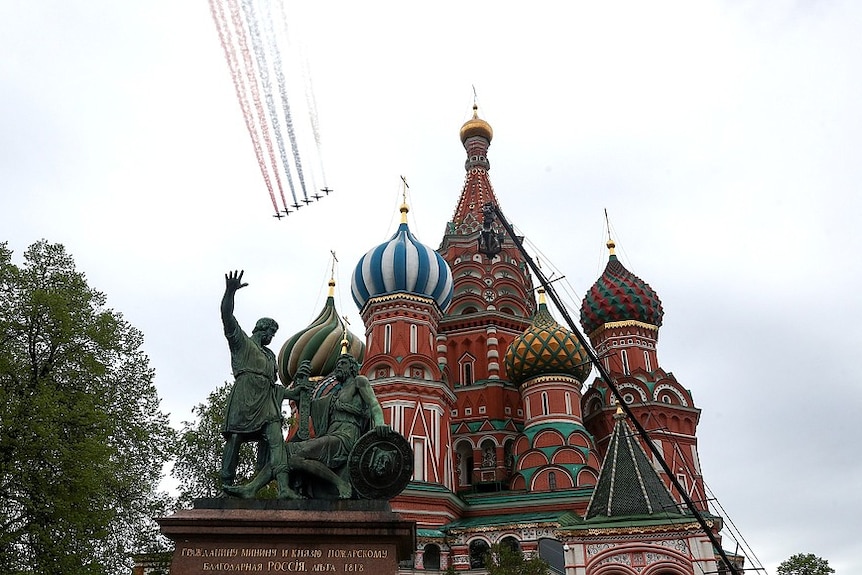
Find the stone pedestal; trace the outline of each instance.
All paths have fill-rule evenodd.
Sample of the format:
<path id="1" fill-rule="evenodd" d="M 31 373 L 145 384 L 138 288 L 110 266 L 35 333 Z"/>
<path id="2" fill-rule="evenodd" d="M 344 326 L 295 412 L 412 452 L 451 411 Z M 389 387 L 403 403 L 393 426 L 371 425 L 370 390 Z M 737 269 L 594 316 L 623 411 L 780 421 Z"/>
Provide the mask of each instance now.
<path id="1" fill-rule="evenodd" d="M 158 520 L 162 532 L 176 544 L 170 575 L 215 575 L 243 573 L 322 573 L 388 575 L 397 573 L 399 561 L 408 559 L 415 548 L 415 523 L 403 520 L 392 512 L 387 501 L 360 500 L 342 501 L 309 500 L 297 501 L 217 499 L 195 501 L 195 507 Z"/>

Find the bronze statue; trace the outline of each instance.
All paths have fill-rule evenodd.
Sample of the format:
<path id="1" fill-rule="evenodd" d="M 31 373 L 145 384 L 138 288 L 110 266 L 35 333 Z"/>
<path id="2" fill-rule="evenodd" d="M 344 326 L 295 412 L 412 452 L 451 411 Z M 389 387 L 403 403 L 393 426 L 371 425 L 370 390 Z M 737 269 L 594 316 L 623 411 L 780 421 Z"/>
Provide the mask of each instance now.
<path id="1" fill-rule="evenodd" d="M 335 488 L 338 498 L 347 499 L 353 497 L 353 487 L 351 483 L 347 464 L 349 455 L 359 439 L 370 428 L 379 438 L 386 439 L 392 432 L 384 420 L 382 409 L 367 378 L 359 374 L 359 363 L 344 350 L 337 361 L 333 373 L 341 387 L 326 396 L 312 401 L 310 413 L 316 436 L 306 440 L 287 442 L 290 476 L 303 475 L 307 481 L 298 481 L 312 497 L 326 496 L 330 486 Z"/>
<path id="2" fill-rule="evenodd" d="M 221 472 L 222 490 L 228 494 L 233 494 L 239 451 L 243 442 L 257 442 L 257 457 L 258 476 L 270 478 L 263 485 L 273 477 L 278 480 L 279 497 L 294 498 L 298 496 L 289 488 L 287 461 L 282 430 L 281 403 L 285 397 L 285 387 L 276 384 L 276 359 L 274 353 L 265 346 L 271 342 L 278 328 L 277 322 L 267 317 L 258 320 L 250 337 L 242 330 L 233 314 L 235 292 L 249 284 L 242 282 L 243 271 L 225 273 L 225 291 L 221 304 L 221 315 L 231 355 L 231 365 L 235 380 L 228 399 L 223 432 L 226 442 L 223 454 Z"/>
<path id="3" fill-rule="evenodd" d="M 333 392 L 316 399 L 310 399 L 316 382 L 310 381 L 311 361 L 300 362 L 291 387 L 276 384 L 276 356 L 267 347 L 278 327 L 274 320 L 263 318 L 257 322 L 251 338 L 243 332 L 233 315 L 235 292 L 249 284 L 242 283 L 243 271 L 226 273 L 226 286 L 221 309 L 235 381 L 229 397 L 223 433 L 226 440 L 221 470 L 222 488 L 226 495 L 251 499 L 272 480 L 278 481 L 278 498 L 348 499 L 355 496 L 372 499 L 388 499 L 400 493 L 409 482 L 413 467 L 413 458 L 409 443 L 385 423 L 382 409 L 367 378 L 359 373 L 359 362 L 348 352 L 346 335 L 332 374 L 338 384 Z M 239 486 L 234 485 L 238 455 L 242 442 L 258 441 L 257 473 L 249 483 Z M 282 432 L 281 404 L 286 398 L 299 403 L 299 433 L 286 444 Z M 314 437 L 309 437 L 309 417 L 315 431 Z"/>

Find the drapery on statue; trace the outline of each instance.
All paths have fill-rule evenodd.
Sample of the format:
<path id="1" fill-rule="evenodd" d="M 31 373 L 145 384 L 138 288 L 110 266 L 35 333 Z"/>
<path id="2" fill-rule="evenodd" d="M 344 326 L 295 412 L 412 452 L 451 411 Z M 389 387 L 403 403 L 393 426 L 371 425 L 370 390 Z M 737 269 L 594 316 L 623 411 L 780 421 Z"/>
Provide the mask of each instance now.
<path id="1" fill-rule="evenodd" d="M 229 395 L 223 429 L 226 442 L 224 449 L 220 474 L 223 492 L 232 496 L 238 488 L 234 486 L 239 453 L 242 444 L 246 442 L 257 442 L 257 477 L 267 478 L 261 487 L 274 478 L 278 481 L 279 498 L 295 498 L 299 496 L 289 488 L 287 461 L 282 430 L 281 404 L 287 393 L 284 387 L 276 384 L 276 359 L 274 353 L 265 346 L 271 342 L 278 328 L 277 322 L 267 317 L 258 320 L 250 337 L 242 330 L 233 314 L 235 293 L 249 284 L 242 282 L 243 271 L 225 273 L 225 291 L 221 304 L 221 315 L 231 355 L 231 366 L 235 381 Z"/>

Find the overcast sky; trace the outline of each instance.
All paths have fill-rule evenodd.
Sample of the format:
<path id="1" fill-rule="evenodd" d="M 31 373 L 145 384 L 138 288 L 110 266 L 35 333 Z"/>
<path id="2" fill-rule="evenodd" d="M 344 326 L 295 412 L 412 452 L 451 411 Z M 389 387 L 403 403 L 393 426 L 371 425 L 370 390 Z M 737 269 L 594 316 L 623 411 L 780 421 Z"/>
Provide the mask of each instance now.
<path id="1" fill-rule="evenodd" d="M 402 173 L 410 184 L 410 227 L 422 242 L 437 248 L 463 183 L 465 155 L 457 131 L 470 114 L 475 85 L 482 115 L 494 127 L 490 174 L 502 209 L 550 265 L 561 271 L 573 289 L 573 312 L 605 264 L 604 207 L 625 265 L 657 290 L 665 309 L 658 360 L 691 390 L 702 415 L 698 435 L 704 479 L 769 572 L 795 552 L 815 553 L 827 559 L 840 575 L 862 572 L 862 552 L 856 532 L 862 513 L 862 386 L 859 381 L 862 221 L 862 120 L 862 4 L 847 1 L 745 2 L 519 3 L 477 2 L 323 3 L 317 8 L 288 6 L 289 25 L 306 51 L 318 107 L 326 182 L 336 193 L 278 222 L 272 213 L 207 2 L 24 1 L 0 0 L 0 237 L 19 255 L 40 238 L 65 244 L 90 282 L 143 333 L 165 409 L 177 425 L 231 372 L 218 312 L 225 270 L 242 268 L 250 285 L 237 295 L 237 318 L 249 329 L 260 315 L 273 315 L 282 326 L 273 348 L 310 322 L 324 303 L 330 250 L 337 252 L 337 305 L 360 335 L 364 330 L 349 293 L 349 276 L 359 256 L 395 231 Z"/>

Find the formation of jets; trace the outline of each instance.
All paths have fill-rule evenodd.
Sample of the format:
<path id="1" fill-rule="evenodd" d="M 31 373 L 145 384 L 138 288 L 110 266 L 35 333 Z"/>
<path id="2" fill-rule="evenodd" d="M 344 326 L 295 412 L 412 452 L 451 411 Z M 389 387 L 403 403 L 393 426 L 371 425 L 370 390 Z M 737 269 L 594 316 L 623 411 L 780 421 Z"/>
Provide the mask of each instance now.
<path id="1" fill-rule="evenodd" d="M 285 209 L 276 213 L 272 216 L 280 220 L 302 207 L 299 201 L 303 202 L 305 205 L 309 205 L 313 201 L 318 201 L 325 196 L 317 193 L 311 195 L 311 199 L 305 198 L 290 205 L 295 209 L 293 210 Z M 322 192 L 327 196 L 335 190 L 325 187 L 320 189 L 320 192 Z"/>

